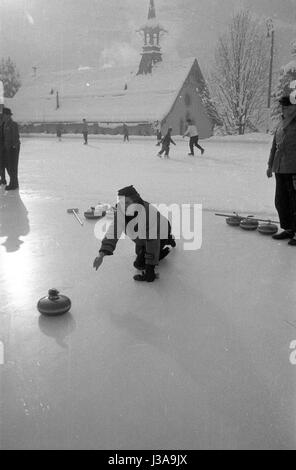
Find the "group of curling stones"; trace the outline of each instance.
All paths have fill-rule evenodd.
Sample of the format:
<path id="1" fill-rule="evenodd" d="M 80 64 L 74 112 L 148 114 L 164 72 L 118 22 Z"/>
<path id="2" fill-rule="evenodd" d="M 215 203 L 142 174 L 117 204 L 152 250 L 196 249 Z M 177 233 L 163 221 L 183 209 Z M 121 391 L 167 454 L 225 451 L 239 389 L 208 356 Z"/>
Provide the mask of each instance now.
<path id="1" fill-rule="evenodd" d="M 39 300 L 37 307 L 38 311 L 43 315 L 47 317 L 58 317 L 66 314 L 71 311 L 72 304 L 70 299 L 66 295 L 61 295 L 57 289 L 54 288 L 49 290 L 48 295 Z M 95 206 L 92 206 L 84 212 L 84 217 L 88 220 L 98 220 L 104 218 L 108 214 L 114 213 L 114 207 L 109 204 L 99 203 Z M 79 215 L 79 209 L 68 209 L 66 213 L 72 214 L 79 223 L 83 226 L 84 224 Z"/>
<path id="2" fill-rule="evenodd" d="M 235 227 L 239 227 L 246 231 L 257 231 L 263 235 L 272 236 L 278 233 L 278 228 L 279 222 L 265 219 L 260 219 L 253 216 L 242 216 L 234 212 L 233 215 L 221 214 L 214 214 L 217 216 L 226 218 L 226 223 L 230 226 Z"/>

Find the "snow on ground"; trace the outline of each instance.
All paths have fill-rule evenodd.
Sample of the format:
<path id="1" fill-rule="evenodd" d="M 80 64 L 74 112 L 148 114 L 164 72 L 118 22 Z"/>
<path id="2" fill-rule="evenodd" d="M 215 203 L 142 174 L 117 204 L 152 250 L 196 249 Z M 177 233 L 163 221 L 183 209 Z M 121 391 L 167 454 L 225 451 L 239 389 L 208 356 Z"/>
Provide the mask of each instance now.
<path id="1" fill-rule="evenodd" d="M 1 322 L 0 339 L 4 347 L 4 364 L 0 366 L 0 448 L 5 449 L 254 449 L 295 449 L 295 370 L 289 361 L 290 345 L 296 337 L 295 300 L 295 266 L 293 248 L 255 233 L 248 233 L 228 227 L 223 220 L 215 217 L 213 210 L 240 211 L 276 216 L 273 205 L 274 182 L 266 179 L 265 173 L 271 138 L 267 137 L 260 142 L 216 139 L 205 141 L 206 156 L 193 159 L 187 156 L 187 144 L 179 139 L 170 161 L 157 159 L 154 139 L 136 139 L 129 144 L 116 140 L 91 138 L 89 147 L 84 147 L 78 139 L 66 138 L 60 143 L 53 138 L 23 139 L 21 158 L 21 195 L 0 193 L 0 254 Z M 118 188 L 133 183 L 148 200 L 159 203 L 187 203 L 202 202 L 204 206 L 202 250 L 184 253 L 181 243 L 171 256 L 159 268 L 160 280 L 150 285 L 138 285 L 133 282 L 133 245 L 128 241 L 121 241 L 114 257 L 106 260 L 98 274 L 92 270 L 92 263 L 98 249 L 92 222 L 82 227 L 66 212 L 69 207 L 79 207 L 81 212 L 97 201 L 113 202 Z M 52 287 L 57 287 L 73 300 L 71 315 L 56 320 L 39 317 L 35 303 Z"/>
<path id="2" fill-rule="evenodd" d="M 206 157 L 201 159 L 198 150 L 194 159 L 187 156 L 189 150 L 187 142 L 180 138 L 176 138 L 177 147 L 171 146 L 171 162 L 155 158 L 159 148 L 154 145 L 154 140 L 150 138 L 133 138 L 130 144 L 123 145 L 121 136 L 111 139 L 107 137 L 94 138 L 90 140 L 90 147 L 80 147 L 79 137 L 65 136 L 63 142 L 59 143 L 52 137 L 33 140 L 23 139 L 23 152 L 22 163 L 27 165 L 23 181 L 24 191 L 29 190 L 30 194 L 40 193 L 40 178 L 42 174 L 52 176 L 44 188 L 47 197 L 51 195 L 63 197 L 69 187 L 75 202 L 83 197 L 87 204 L 93 203 L 96 199 L 112 202 L 118 188 L 128 184 L 134 184 L 147 199 L 167 203 L 203 203 L 205 210 L 218 210 L 255 212 L 268 215 L 275 214 L 273 200 L 274 184 L 266 179 L 266 170 L 272 137 L 260 134 L 252 134 L 252 138 L 248 136 L 236 136 L 229 138 L 218 137 L 203 141 L 206 151 Z M 57 188 L 57 172 L 63 171 L 67 176 Z M 35 177 L 31 178 L 32 170 Z"/>

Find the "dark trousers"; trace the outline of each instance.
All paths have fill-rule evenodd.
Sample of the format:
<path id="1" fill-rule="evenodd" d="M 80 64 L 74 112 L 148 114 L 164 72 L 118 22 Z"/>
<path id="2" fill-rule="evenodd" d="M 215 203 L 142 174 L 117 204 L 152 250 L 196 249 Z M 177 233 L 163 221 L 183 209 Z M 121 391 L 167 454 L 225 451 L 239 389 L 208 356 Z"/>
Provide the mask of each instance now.
<path id="1" fill-rule="evenodd" d="M 89 133 L 85 132 L 83 133 L 84 143 L 84 144 L 88 144 L 88 134 Z"/>
<path id="2" fill-rule="evenodd" d="M 162 149 L 159 153 L 160 157 L 164 152 L 165 154 L 165 156 L 168 157 L 169 155 L 170 150 L 170 146 L 168 145 L 164 145 L 163 144 Z"/>
<path id="3" fill-rule="evenodd" d="M 137 257 L 136 261 L 139 265 L 143 265 L 148 264 L 157 265 L 159 261 L 163 259 L 162 253 L 165 247 L 171 246 L 175 246 L 174 239 L 172 232 L 172 228 L 170 223 L 168 220 L 168 234 L 167 232 L 168 238 L 166 239 L 161 239 L 154 240 L 150 245 L 150 252 L 147 253 L 147 244 L 145 240 L 135 240 L 135 249 Z"/>
<path id="4" fill-rule="evenodd" d="M 124 136 L 124 142 L 128 141 L 129 143 L 129 136 L 130 135 L 126 134 Z"/>
<path id="5" fill-rule="evenodd" d="M 276 188 L 275 205 L 278 212 L 281 226 L 285 230 L 292 230 L 296 233 L 296 175 L 288 174 L 276 174 Z"/>
<path id="6" fill-rule="evenodd" d="M 196 147 L 201 150 L 203 150 L 203 148 L 198 144 L 199 140 L 199 136 L 194 136 L 196 137 L 191 137 L 190 140 L 190 150 L 192 155 L 194 155 L 194 147 Z"/>
<path id="7" fill-rule="evenodd" d="M 5 160 L 4 149 L 2 148 L 0 148 L 0 179 L 3 183 L 4 182 L 6 181 L 5 170 Z"/>
<path id="8" fill-rule="evenodd" d="M 14 187 L 18 187 L 19 186 L 18 177 L 18 168 L 19 160 L 20 146 L 16 146 L 15 148 L 6 149 L 5 152 L 5 162 L 7 170 L 8 173 L 10 178 L 10 182 L 9 184 Z"/>

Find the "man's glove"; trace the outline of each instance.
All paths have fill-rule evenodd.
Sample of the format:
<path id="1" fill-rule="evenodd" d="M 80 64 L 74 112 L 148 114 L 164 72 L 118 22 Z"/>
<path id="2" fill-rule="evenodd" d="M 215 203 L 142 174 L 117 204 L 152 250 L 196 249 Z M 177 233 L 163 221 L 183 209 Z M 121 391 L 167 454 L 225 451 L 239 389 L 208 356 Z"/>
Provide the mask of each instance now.
<path id="1" fill-rule="evenodd" d="M 100 255 L 96 258 L 95 259 L 93 265 L 94 268 L 97 272 L 99 268 L 102 264 L 104 259 L 104 254 L 100 253 Z"/>

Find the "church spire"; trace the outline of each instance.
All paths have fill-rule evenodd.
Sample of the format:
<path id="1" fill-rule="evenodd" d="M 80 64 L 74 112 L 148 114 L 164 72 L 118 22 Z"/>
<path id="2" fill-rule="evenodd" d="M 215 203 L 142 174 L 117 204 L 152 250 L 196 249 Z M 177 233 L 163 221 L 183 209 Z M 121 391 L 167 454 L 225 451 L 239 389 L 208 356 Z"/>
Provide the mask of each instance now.
<path id="1" fill-rule="evenodd" d="M 142 57 L 139 68 L 138 75 L 142 75 L 152 73 L 153 65 L 157 63 L 162 61 L 162 56 L 160 44 L 160 38 L 162 33 L 167 32 L 159 22 L 157 21 L 155 4 L 154 0 L 150 0 L 149 6 L 148 19 L 145 25 L 142 26 L 139 31 L 143 34 L 144 40 L 144 45 L 142 55 Z"/>
<path id="2" fill-rule="evenodd" d="M 148 15 L 148 20 L 153 19 L 157 18 L 156 17 L 156 11 L 155 7 L 154 0 L 150 0 L 149 10 Z"/>

